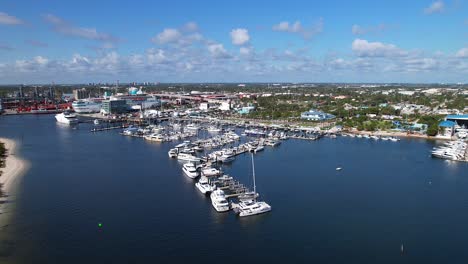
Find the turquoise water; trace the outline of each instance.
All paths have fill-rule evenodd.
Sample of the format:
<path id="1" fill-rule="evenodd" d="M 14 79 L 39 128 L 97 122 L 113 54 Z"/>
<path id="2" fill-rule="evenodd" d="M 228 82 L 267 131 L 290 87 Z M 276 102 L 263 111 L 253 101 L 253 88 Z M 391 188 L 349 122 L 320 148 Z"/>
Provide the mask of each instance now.
<path id="1" fill-rule="evenodd" d="M 117 131 L 96 133 L 89 133 L 90 125 L 81 123 L 77 129 L 57 125 L 52 115 L 38 116 L 14 116 L 0 117 L 0 136 L 17 138 L 22 143 L 20 154 L 30 161 L 32 166 L 21 182 L 13 219 L 9 226 L 1 231 L 0 244 L 0 263 L 161 263 L 185 261 L 194 263 L 220 261 L 227 263 L 251 262 L 346 263 L 467 263 L 468 253 L 465 249 L 468 242 L 468 164 L 451 162 L 430 158 L 429 153 L 437 142 L 404 138 L 400 143 L 341 137 L 336 139 L 324 138 L 317 141 L 288 140 L 276 148 L 269 148 L 255 156 L 258 192 L 273 208 L 272 213 L 240 219 L 233 212 L 219 214 L 211 206 L 209 199 L 198 192 L 192 180 L 182 174 L 181 167 L 177 161 L 168 158 L 167 151 L 177 143 L 148 143 L 141 139 L 119 136 Z M 251 185 L 250 156 L 242 155 L 224 170 L 245 184 Z M 336 171 L 335 167 L 342 167 L 343 171 Z"/>

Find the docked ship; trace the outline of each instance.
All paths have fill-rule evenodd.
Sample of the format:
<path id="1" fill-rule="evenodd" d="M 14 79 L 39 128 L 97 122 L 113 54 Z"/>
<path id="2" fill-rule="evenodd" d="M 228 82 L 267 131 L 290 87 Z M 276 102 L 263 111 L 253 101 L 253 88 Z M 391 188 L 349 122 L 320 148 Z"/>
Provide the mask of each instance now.
<path id="1" fill-rule="evenodd" d="M 73 114 L 68 112 L 65 112 L 55 115 L 57 122 L 64 124 L 76 124 L 79 122 L 78 118 Z"/>
<path id="2" fill-rule="evenodd" d="M 98 101 L 88 100 L 79 100 L 74 102 L 73 101 L 72 106 L 73 108 L 76 113 L 96 113 L 100 112 L 102 103 Z"/>

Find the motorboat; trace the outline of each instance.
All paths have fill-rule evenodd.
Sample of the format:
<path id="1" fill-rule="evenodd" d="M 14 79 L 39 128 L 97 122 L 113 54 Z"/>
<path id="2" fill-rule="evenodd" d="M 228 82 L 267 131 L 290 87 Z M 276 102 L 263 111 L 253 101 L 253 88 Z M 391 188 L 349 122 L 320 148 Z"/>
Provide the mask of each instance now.
<path id="1" fill-rule="evenodd" d="M 124 129 L 122 133 L 125 135 L 129 136 L 134 134 L 137 133 L 138 129 L 137 127 L 129 126 L 128 128 Z"/>
<path id="2" fill-rule="evenodd" d="M 195 162 L 200 162 L 201 160 L 201 159 L 193 155 L 186 153 L 180 153 L 177 155 L 177 159 L 182 161 Z"/>
<path id="3" fill-rule="evenodd" d="M 164 135 L 154 133 L 154 134 L 144 136 L 144 139 L 149 141 L 160 142 L 164 142 L 168 140 L 163 136 Z"/>
<path id="4" fill-rule="evenodd" d="M 205 176 L 216 176 L 221 174 L 221 171 L 215 168 L 211 167 L 205 167 L 207 168 L 202 168 L 201 170 L 201 174 Z"/>
<path id="5" fill-rule="evenodd" d="M 265 141 L 265 145 L 266 145 L 274 147 L 279 146 L 281 143 L 281 141 L 271 140 L 267 140 Z"/>
<path id="6" fill-rule="evenodd" d="M 195 185 L 199 191 L 203 194 L 209 193 L 213 192 L 216 188 L 216 185 L 212 184 L 210 184 L 208 178 L 204 176 L 201 176 L 201 177 L 197 183 Z"/>
<path id="7" fill-rule="evenodd" d="M 222 129 L 215 126 L 211 126 L 207 128 L 207 131 L 213 133 L 218 133 L 222 131 Z"/>
<path id="8" fill-rule="evenodd" d="M 211 200 L 212 204 L 216 211 L 221 212 L 225 212 L 230 210 L 229 202 L 226 199 L 224 191 L 218 188 L 219 189 L 214 190 L 210 195 Z"/>
<path id="9" fill-rule="evenodd" d="M 189 162 L 184 164 L 182 169 L 186 176 L 187 176 L 193 179 L 199 176 L 199 173 L 194 163 Z"/>
<path id="10" fill-rule="evenodd" d="M 264 150 L 264 146 L 260 145 L 259 145 L 254 149 L 254 153 L 256 153 Z"/>
<path id="11" fill-rule="evenodd" d="M 170 149 L 168 152 L 168 156 L 171 158 L 177 158 L 178 154 L 178 153 L 177 149 L 173 148 L 174 149 Z"/>
<path id="12" fill-rule="evenodd" d="M 200 129 L 200 127 L 194 124 L 190 124 L 185 127 L 185 128 L 189 130 L 196 130 Z"/>
<path id="13" fill-rule="evenodd" d="M 227 163 L 231 162 L 235 160 L 235 156 L 234 155 L 230 155 L 225 153 L 226 154 L 220 155 L 222 156 L 218 158 L 218 162 L 219 161 L 223 163 Z"/>
<path id="14" fill-rule="evenodd" d="M 251 200 L 255 199 L 259 197 L 259 194 L 255 192 L 246 192 L 242 194 L 237 197 L 238 199 L 238 200 L 242 201 L 247 200 Z"/>
<path id="15" fill-rule="evenodd" d="M 55 115 L 56 120 L 58 123 L 67 124 L 77 124 L 79 121 L 75 114 L 73 114 L 69 112 L 65 112 Z"/>

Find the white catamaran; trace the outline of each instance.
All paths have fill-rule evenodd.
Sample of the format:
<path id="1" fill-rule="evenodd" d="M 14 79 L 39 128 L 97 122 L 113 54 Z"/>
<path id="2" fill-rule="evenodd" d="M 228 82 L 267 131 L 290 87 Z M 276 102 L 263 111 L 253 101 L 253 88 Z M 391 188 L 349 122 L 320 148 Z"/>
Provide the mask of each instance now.
<path id="1" fill-rule="evenodd" d="M 271 206 L 265 202 L 261 201 L 257 201 L 257 199 L 256 195 L 252 198 L 253 199 L 240 201 L 238 205 L 237 206 L 237 210 L 239 214 L 239 216 L 243 217 L 246 216 L 250 216 L 265 213 L 271 211 Z M 255 171 L 253 154 L 250 155 L 252 155 L 252 159 L 253 181 L 254 189 L 253 193 L 256 194 L 256 186 Z"/>

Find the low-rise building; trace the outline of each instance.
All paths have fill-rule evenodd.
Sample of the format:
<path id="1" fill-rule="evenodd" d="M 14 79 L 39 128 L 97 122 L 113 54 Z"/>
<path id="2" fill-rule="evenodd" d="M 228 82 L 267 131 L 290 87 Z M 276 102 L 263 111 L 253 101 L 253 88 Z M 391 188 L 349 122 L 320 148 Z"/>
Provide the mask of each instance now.
<path id="1" fill-rule="evenodd" d="M 245 106 L 247 107 L 243 107 L 240 109 L 238 111 L 239 114 L 249 114 L 250 112 L 255 110 L 255 107 L 253 106 Z"/>
<path id="2" fill-rule="evenodd" d="M 103 101 L 102 102 L 101 113 L 106 114 L 120 114 L 128 112 L 129 108 L 129 107 L 126 100 L 105 100 Z"/>
<path id="3" fill-rule="evenodd" d="M 301 116 L 302 119 L 314 121 L 320 121 L 329 120 L 335 118 L 335 116 L 331 114 L 326 113 L 316 110 L 312 109 L 310 110 L 302 113 Z"/>

